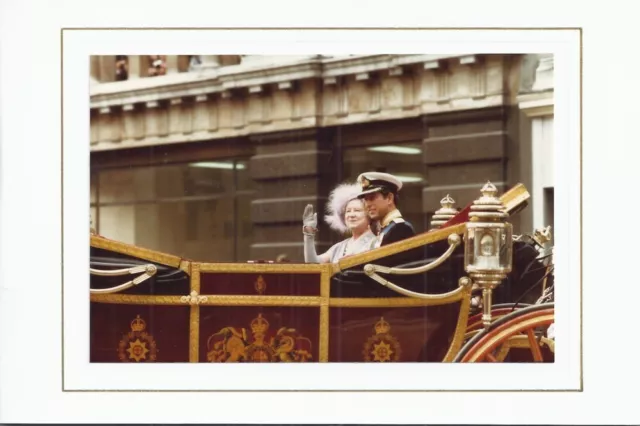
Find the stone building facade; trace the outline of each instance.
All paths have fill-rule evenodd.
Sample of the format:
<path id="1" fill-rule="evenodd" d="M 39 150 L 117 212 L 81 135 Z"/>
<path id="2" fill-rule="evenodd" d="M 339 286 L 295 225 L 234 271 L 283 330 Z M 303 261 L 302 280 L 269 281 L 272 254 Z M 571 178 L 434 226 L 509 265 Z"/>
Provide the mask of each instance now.
<path id="1" fill-rule="evenodd" d="M 502 192 L 520 181 L 531 190 L 533 206 L 513 219 L 517 231 L 526 232 L 549 221 L 549 204 L 553 206 L 553 58 L 548 55 L 469 55 L 223 56 L 100 56 L 91 58 L 91 123 L 92 219 L 100 235 L 202 261 L 245 261 L 249 259 L 274 259 L 284 254 L 292 261 L 302 261 L 301 215 L 307 203 L 322 212 L 329 192 L 336 183 L 355 179 L 360 172 L 375 170 L 399 174 L 405 183 L 399 207 L 419 231 L 427 231 L 429 220 L 444 195 L 450 194 L 461 208 L 475 199 L 484 183 L 490 179 Z M 317 250 L 325 249 L 344 236 L 332 235 L 321 223 Z"/>

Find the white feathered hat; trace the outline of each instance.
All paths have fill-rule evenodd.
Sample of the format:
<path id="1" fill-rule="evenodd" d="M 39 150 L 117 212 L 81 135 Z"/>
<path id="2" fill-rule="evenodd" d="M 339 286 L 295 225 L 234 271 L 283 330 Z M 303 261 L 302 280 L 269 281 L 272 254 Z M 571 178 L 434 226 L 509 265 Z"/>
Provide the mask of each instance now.
<path id="1" fill-rule="evenodd" d="M 362 192 L 362 187 L 357 183 L 350 184 L 344 183 L 339 185 L 330 193 L 326 208 L 327 215 L 325 217 L 325 222 L 333 229 L 344 234 L 348 229 L 344 217 L 347 205 L 351 200 L 358 199 L 358 195 Z"/>

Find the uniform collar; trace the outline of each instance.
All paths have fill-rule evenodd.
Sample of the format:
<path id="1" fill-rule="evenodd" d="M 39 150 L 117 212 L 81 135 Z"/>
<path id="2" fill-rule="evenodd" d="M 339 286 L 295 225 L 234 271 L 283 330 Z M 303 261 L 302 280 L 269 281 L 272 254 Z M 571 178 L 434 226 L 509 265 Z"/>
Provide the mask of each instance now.
<path id="1" fill-rule="evenodd" d="M 382 219 L 380 224 L 382 228 L 386 227 L 392 220 L 397 218 L 401 218 L 402 216 L 401 212 L 396 208 L 395 209 L 391 211 Z"/>

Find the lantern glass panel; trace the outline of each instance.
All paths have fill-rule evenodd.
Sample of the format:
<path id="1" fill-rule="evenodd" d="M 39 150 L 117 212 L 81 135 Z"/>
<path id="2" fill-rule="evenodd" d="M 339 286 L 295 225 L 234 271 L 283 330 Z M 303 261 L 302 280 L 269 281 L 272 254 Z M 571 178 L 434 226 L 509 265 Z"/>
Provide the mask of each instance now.
<path id="1" fill-rule="evenodd" d="M 484 225 L 480 223 L 475 223 L 467 229 L 465 241 L 465 269 L 469 272 L 477 271 L 496 272 L 509 272 L 511 269 L 512 257 L 512 226 L 508 223 L 492 223 Z"/>
<path id="2" fill-rule="evenodd" d="M 465 236 L 464 245 L 464 264 L 465 270 L 469 272 L 473 267 L 475 263 L 474 249 L 475 233 L 476 228 L 467 227 Z"/>

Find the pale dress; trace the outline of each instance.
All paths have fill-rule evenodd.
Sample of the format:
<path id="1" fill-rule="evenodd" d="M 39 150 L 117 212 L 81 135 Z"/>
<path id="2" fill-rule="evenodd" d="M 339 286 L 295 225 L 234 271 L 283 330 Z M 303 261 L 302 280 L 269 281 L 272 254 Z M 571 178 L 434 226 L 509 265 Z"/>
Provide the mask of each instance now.
<path id="1" fill-rule="evenodd" d="M 333 245 L 323 256 L 328 256 L 330 264 L 336 262 L 343 257 L 368 251 L 372 248 L 377 238 L 369 229 L 357 239 L 347 246 L 348 242 L 351 241 L 351 238 L 346 239 Z"/>

